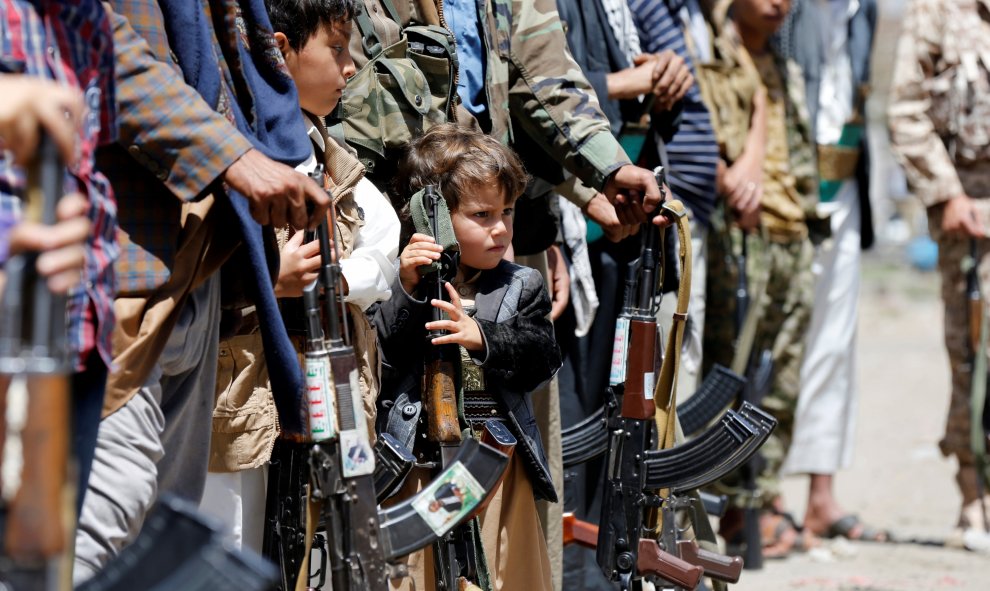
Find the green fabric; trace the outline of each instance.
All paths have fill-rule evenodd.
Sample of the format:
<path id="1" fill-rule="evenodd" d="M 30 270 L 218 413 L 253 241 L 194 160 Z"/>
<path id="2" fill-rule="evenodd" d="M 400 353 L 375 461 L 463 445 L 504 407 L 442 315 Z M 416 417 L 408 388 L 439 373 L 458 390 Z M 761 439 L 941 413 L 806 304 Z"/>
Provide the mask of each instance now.
<path id="1" fill-rule="evenodd" d="M 840 138 L 836 145 L 842 147 L 848 147 L 853 148 L 859 146 L 864 132 L 864 125 L 857 123 L 846 123 L 843 128 Z M 819 198 L 820 202 L 833 202 L 844 181 L 845 180 L 821 180 L 819 184 Z"/>
<path id="2" fill-rule="evenodd" d="M 435 236 L 430 225 L 429 216 L 430 205 L 426 197 L 426 189 L 424 188 L 414 194 L 410 202 L 410 213 L 416 232 L 430 236 L 447 251 L 458 252 L 459 248 L 453 229 L 449 210 L 445 201 L 439 193 L 437 224 L 437 236 Z M 442 267 L 438 261 L 428 265 L 419 266 L 418 270 L 421 275 L 439 271 Z"/>
<path id="3" fill-rule="evenodd" d="M 588 219 L 586 221 L 586 240 L 588 244 L 591 244 L 598 240 L 604 236 L 604 232 L 601 226 L 592 220 Z"/>

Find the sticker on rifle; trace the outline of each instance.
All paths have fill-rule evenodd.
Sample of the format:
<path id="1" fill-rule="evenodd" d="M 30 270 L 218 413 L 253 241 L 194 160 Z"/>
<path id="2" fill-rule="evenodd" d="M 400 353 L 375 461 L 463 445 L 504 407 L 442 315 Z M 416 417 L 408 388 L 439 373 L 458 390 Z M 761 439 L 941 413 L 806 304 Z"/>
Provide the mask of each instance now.
<path id="1" fill-rule="evenodd" d="M 443 535 L 474 510 L 484 497 L 485 490 L 461 462 L 455 462 L 418 494 L 413 502 L 413 508 L 439 537 Z"/>
<path id="2" fill-rule="evenodd" d="M 332 438 L 336 433 L 336 415 L 332 401 L 329 382 L 330 377 L 329 366 L 325 358 L 305 358 L 305 382 L 309 423 L 309 433 L 312 441 L 322 441 Z"/>
<path id="3" fill-rule="evenodd" d="M 371 474 L 374 472 L 374 455 L 365 435 L 358 431 L 340 431 L 340 441 L 342 453 L 342 469 L 345 478 Z"/>
<path id="4" fill-rule="evenodd" d="M 655 376 L 654 372 L 647 372 L 649 373 L 644 373 L 643 378 L 644 395 L 647 400 L 651 400 L 654 399 L 655 380 Z"/>
<path id="5" fill-rule="evenodd" d="M 614 336 L 609 378 L 609 385 L 614 386 L 624 383 L 626 378 L 627 350 L 630 321 L 628 317 L 619 317 L 616 321 L 616 326 Z"/>

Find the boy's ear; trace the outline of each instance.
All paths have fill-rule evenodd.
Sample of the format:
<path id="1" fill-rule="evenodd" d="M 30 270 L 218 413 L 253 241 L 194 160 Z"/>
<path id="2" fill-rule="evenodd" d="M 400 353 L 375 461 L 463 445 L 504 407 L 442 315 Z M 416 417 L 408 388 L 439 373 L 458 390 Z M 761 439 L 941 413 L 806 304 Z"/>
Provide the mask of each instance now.
<path id="1" fill-rule="evenodd" d="M 291 49 L 287 38 L 285 34 L 281 32 L 274 32 L 274 38 L 279 49 L 281 53 L 285 56 Z"/>

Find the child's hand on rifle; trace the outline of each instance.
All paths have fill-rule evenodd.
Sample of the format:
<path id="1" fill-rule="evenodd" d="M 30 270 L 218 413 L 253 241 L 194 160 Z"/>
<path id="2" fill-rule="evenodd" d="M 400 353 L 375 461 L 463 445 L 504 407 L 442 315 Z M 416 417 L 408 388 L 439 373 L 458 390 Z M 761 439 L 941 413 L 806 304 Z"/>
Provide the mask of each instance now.
<path id="1" fill-rule="evenodd" d="M 312 283 L 317 277 L 321 262 L 318 240 L 314 240 L 308 243 L 303 243 L 305 233 L 300 231 L 293 234 L 281 251 L 279 273 L 274 289 L 276 297 L 300 297 L 304 287 Z"/>
<path id="2" fill-rule="evenodd" d="M 431 264 L 439 259 L 443 251 L 443 247 L 435 242 L 433 237 L 417 233 L 412 235 L 409 242 L 400 255 L 400 261 L 399 278 L 406 293 L 412 294 L 421 279 L 418 271 L 418 267 Z"/>
<path id="3" fill-rule="evenodd" d="M 447 313 L 450 319 L 430 322 L 425 325 L 427 330 L 443 330 L 449 332 L 446 335 L 432 339 L 432 344 L 439 345 L 452 343 L 461 345 L 467 350 L 473 352 L 479 352 L 484 350 L 484 340 L 478 323 L 465 313 L 459 295 L 450 283 L 446 282 L 445 287 L 451 298 L 450 302 L 435 299 L 431 300 L 431 305 Z"/>

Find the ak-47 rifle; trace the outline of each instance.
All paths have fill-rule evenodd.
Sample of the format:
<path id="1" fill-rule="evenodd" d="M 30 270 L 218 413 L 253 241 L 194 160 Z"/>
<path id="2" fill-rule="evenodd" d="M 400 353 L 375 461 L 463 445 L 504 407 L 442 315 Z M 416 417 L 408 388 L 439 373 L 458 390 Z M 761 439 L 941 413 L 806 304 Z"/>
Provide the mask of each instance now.
<path id="1" fill-rule="evenodd" d="M 746 359 L 745 371 L 747 380 L 741 392 L 740 403 L 748 403 L 754 406 L 759 406 L 770 387 L 773 371 L 773 359 L 771 350 L 757 350 L 750 334 L 743 334 L 756 329 L 751 324 L 757 320 L 751 317 L 751 300 L 747 271 L 748 247 L 748 234 L 743 232 L 740 253 L 737 259 L 737 268 L 738 280 L 736 294 L 736 303 L 737 359 Z M 744 466 L 742 471 L 743 487 L 747 497 L 743 511 L 744 561 L 746 569 L 757 570 L 763 568 L 762 543 L 759 522 L 759 508 L 754 505 L 758 491 L 757 478 L 765 466 L 765 459 L 757 451 Z M 750 352 L 740 351 L 741 347 L 747 346 L 746 340 L 749 340 Z"/>
<path id="2" fill-rule="evenodd" d="M 636 294 L 625 298 L 629 307 L 622 312 L 629 325 L 617 328 L 617 339 L 625 351 L 614 354 L 625 354 L 624 385 L 616 387 L 610 395 L 615 396 L 621 387 L 622 393 L 618 414 L 610 419 L 605 483 L 596 553 L 597 561 L 605 576 L 620 583 L 620 589 L 626 591 L 640 586 L 640 554 L 663 558 L 654 562 L 670 572 L 661 576 L 667 580 L 684 580 L 697 569 L 660 549 L 656 540 L 641 538 L 646 510 L 659 507 L 662 501 L 657 494 L 646 489 L 644 459 L 654 440 L 656 409 L 653 399 L 655 382 L 659 367 L 660 349 L 656 319 L 656 298 L 658 287 L 661 240 L 660 230 L 654 224 L 646 224 L 642 230 L 641 257 L 629 264 L 634 267 L 635 281 L 627 281 L 627 291 Z M 658 184 L 663 187 L 663 168 L 657 168 Z"/>
<path id="3" fill-rule="evenodd" d="M 52 293 L 36 268 L 39 252 L 15 254 L 4 266 L 7 278 L 0 310 L 0 414 L 5 416 L 0 422 L 0 454 L 6 442 L 16 440 L 21 446 L 3 455 L 15 466 L 4 466 L 5 479 L 0 486 L 3 508 L 3 542 L 0 554 L 0 580 L 14 589 L 32 591 L 68 588 L 64 561 L 69 547 L 67 538 L 74 518 L 74 484 L 69 478 L 70 391 L 68 377 L 70 369 L 66 343 L 66 300 L 64 296 Z M 56 222 L 56 207 L 63 194 L 64 168 L 55 145 L 47 134 L 42 134 L 37 158 L 29 168 L 25 220 L 51 225 Z M 15 424 L 10 418 L 23 412 L 25 417 L 21 424 Z"/>
<path id="4" fill-rule="evenodd" d="M 437 488 L 449 482 L 469 488 L 473 496 L 463 502 L 465 516 L 478 507 L 496 486 L 509 460 L 503 449 L 516 441 L 501 425 L 486 425 L 481 441 L 468 439 L 450 449 L 448 464 L 438 477 L 415 496 L 387 509 L 377 508 L 376 482 L 393 489 L 410 468 L 409 453 L 396 442 L 385 437 L 380 447 L 388 463 L 378 471 L 368 437 L 364 409 L 357 383 L 356 360 L 347 340 L 346 317 L 338 307 L 340 272 L 330 250 L 330 233 L 325 221 L 317 231 L 322 259 L 320 278 L 303 292 L 306 336 L 307 434 L 285 434 L 286 438 L 277 442 L 270 469 L 264 553 L 281 567 L 280 591 L 312 589 L 309 585 L 315 575 L 321 587 L 329 568 L 334 590 L 385 590 L 388 578 L 405 576 L 398 559 L 446 536 L 463 519 L 434 520 L 427 509 Z M 321 565 L 316 574 L 309 573 L 310 545 L 320 548 Z M 330 226 L 336 230 L 335 210 L 331 208 Z M 326 286 L 321 304 L 319 284 Z M 309 504 L 314 500 L 323 506 L 322 510 Z M 316 172 L 322 182 L 322 168 Z M 319 527 L 326 533 L 315 534 Z"/>
<path id="5" fill-rule="evenodd" d="M 424 345 L 427 350 L 422 388 L 427 427 L 426 440 L 435 447 L 432 463 L 437 469 L 446 469 L 452 465 L 452 456 L 462 441 L 462 431 L 458 411 L 458 375 L 460 356 L 457 344 L 433 345 L 432 340 L 445 334 L 440 330 L 432 330 L 427 333 Z M 434 565 L 437 591 L 480 591 L 482 580 L 488 577 L 476 552 L 475 534 L 470 523 L 462 523 L 436 541 L 433 546 Z M 446 248 L 434 270 L 422 277 L 428 299 L 448 300 L 444 284 L 455 276 L 458 268 L 458 251 Z M 441 207 L 442 197 L 434 186 L 426 186 L 422 196 L 431 233 L 440 243 Z M 492 444 L 509 458 L 517 441 L 505 427 L 496 421 L 488 421 L 483 442 Z M 462 500 L 457 505 L 463 505 L 463 499 L 477 496 L 477 492 L 466 490 L 464 485 L 458 485 Z M 430 319 L 435 322 L 443 318 L 443 312 L 434 306 Z M 466 519 L 471 519 L 483 506 L 479 505 Z M 470 489 L 472 483 L 464 483 Z M 464 513 L 463 506 L 457 512 Z"/>
<path id="6" fill-rule="evenodd" d="M 260 556 L 248 550 L 234 550 L 225 541 L 222 525 L 201 514 L 193 504 L 174 496 L 164 495 L 149 514 L 137 539 L 99 573 L 79 587 L 77 591 L 175 591 L 269 591 L 277 576 L 276 568 Z"/>

